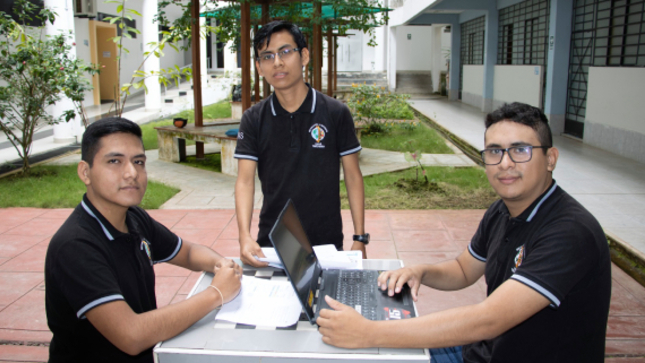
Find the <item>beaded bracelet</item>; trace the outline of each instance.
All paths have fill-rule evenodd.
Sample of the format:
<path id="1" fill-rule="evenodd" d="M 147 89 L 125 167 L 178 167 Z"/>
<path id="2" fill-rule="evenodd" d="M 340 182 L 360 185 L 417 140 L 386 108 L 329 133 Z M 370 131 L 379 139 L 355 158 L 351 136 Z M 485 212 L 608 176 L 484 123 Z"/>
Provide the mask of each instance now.
<path id="1" fill-rule="evenodd" d="M 221 305 L 217 308 L 215 309 L 221 309 L 224 303 L 223 295 L 221 291 L 215 286 L 211 285 L 207 285 L 212 288 L 213 288 L 220 294 L 221 300 Z"/>

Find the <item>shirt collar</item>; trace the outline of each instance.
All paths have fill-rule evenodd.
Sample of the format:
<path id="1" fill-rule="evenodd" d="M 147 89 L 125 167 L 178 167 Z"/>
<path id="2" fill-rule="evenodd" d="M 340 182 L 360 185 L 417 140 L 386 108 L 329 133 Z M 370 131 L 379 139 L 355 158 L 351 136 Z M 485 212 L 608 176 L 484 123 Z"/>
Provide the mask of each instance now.
<path id="1" fill-rule="evenodd" d="M 518 216 L 515 219 L 522 220 L 527 222 L 531 222 L 545 201 L 555 192 L 558 187 L 557 183 L 554 178 L 550 187 L 541 195 L 527 208 Z M 506 206 L 502 201 L 498 210 L 501 213 L 510 214 Z"/>
<path id="2" fill-rule="evenodd" d="M 108 240 L 112 241 L 121 236 L 126 234 L 121 232 L 114 227 L 93 205 L 88 198 L 86 194 L 84 194 L 81 204 L 86 213 L 87 213 L 97 221 L 101 227 L 105 235 Z M 131 224 L 132 218 L 126 215 L 126 223 L 130 232 L 134 232 L 135 226 Z"/>
<path id="3" fill-rule="evenodd" d="M 316 107 L 316 102 L 317 96 L 315 90 L 307 83 L 305 83 L 309 89 L 308 93 L 305 99 L 299 108 L 295 113 L 309 113 L 314 114 Z M 271 107 L 272 115 L 275 116 L 286 114 L 290 114 L 280 104 L 279 100 L 275 96 L 274 92 L 271 97 L 270 103 Z"/>

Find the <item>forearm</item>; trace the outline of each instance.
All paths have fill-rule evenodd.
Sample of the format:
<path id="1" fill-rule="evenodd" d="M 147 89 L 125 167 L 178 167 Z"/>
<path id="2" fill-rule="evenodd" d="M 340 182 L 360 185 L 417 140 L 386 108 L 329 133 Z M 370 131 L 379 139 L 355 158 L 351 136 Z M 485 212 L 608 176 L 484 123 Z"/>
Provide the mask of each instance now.
<path id="1" fill-rule="evenodd" d="M 236 214 L 240 239 L 241 237 L 250 237 L 250 227 L 254 204 L 255 186 L 254 179 L 248 180 L 237 180 L 235 188 L 235 196 Z"/>
<path id="2" fill-rule="evenodd" d="M 216 263 L 223 257 L 213 250 L 205 246 L 197 244 L 192 244 L 191 248 L 188 254 L 188 265 L 185 267 L 193 271 L 205 271 L 212 272 Z"/>
<path id="3" fill-rule="evenodd" d="M 450 291 L 462 289 L 470 285 L 466 279 L 462 270 L 459 264 L 456 260 L 449 260 L 437 264 L 429 265 L 419 265 L 413 267 L 423 269 L 421 282 L 422 284 L 435 289 L 445 291 Z"/>
<path id="4" fill-rule="evenodd" d="M 374 325 L 365 330 L 368 342 L 366 346 L 397 348 L 433 348 L 458 346 L 495 337 L 503 332 L 490 315 L 483 310 L 480 304 L 456 308 L 412 319 L 393 321 L 369 322 Z"/>
<path id="5" fill-rule="evenodd" d="M 139 314 L 135 313 L 124 300 L 106 304 L 90 310 L 87 314 L 89 321 L 98 328 L 100 332 L 118 348 L 128 354 L 136 355 L 162 341 L 173 337 L 185 330 L 214 309 L 222 304 L 222 299 L 220 295 L 215 289 L 207 288 L 206 290 L 197 294 L 189 299 L 157 309 Z M 119 316 L 123 319 L 113 319 Z"/>
<path id="6" fill-rule="evenodd" d="M 344 177 L 354 228 L 355 234 L 364 234 L 365 232 L 364 224 L 365 204 L 364 184 L 362 175 L 358 163 L 358 156 L 354 155 L 350 155 L 343 158 L 343 163 Z"/>

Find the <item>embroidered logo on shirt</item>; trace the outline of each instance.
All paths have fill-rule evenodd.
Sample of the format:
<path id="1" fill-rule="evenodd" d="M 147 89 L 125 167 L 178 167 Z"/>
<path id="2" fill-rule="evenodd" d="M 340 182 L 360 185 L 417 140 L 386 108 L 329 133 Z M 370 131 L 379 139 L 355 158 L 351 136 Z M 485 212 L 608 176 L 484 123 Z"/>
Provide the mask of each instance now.
<path id="1" fill-rule="evenodd" d="M 149 259 L 151 267 L 153 264 L 150 246 L 149 247 L 149 242 L 144 238 L 141 242 L 140 249 L 145 251 Z"/>
<path id="2" fill-rule="evenodd" d="M 244 136 L 243 132 L 238 132 L 238 139 L 241 140 L 245 137 Z"/>
<path id="3" fill-rule="evenodd" d="M 517 268 L 521 265 L 524 259 L 524 255 L 525 251 L 524 244 L 516 249 L 517 253 L 514 259 L 515 266 L 510 270 L 514 273 L 515 273 Z"/>
<path id="4" fill-rule="evenodd" d="M 326 147 L 321 142 L 325 137 L 327 132 L 327 128 L 324 125 L 316 123 L 309 129 L 309 132 L 311 136 L 316 142 L 312 146 L 312 147 L 317 148 L 322 148 Z"/>

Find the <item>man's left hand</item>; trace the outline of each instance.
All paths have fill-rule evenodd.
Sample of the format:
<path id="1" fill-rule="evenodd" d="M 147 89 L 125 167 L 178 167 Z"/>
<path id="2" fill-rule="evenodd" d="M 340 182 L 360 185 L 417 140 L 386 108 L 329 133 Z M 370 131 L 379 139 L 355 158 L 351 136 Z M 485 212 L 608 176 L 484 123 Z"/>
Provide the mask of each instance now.
<path id="1" fill-rule="evenodd" d="M 358 241 L 354 241 L 352 246 L 351 250 L 359 250 L 362 252 L 363 258 L 363 259 L 367 259 L 366 249 L 366 245 L 363 243 Z"/>
<path id="2" fill-rule="evenodd" d="M 365 318 L 352 308 L 339 302 L 328 296 L 325 296 L 325 301 L 334 310 L 322 309 L 319 317 L 316 321 L 319 326 L 319 331 L 323 336 L 323 342 L 330 345 L 345 348 L 362 348 L 371 346 L 366 335 L 371 331 L 369 325 L 373 323 Z"/>

